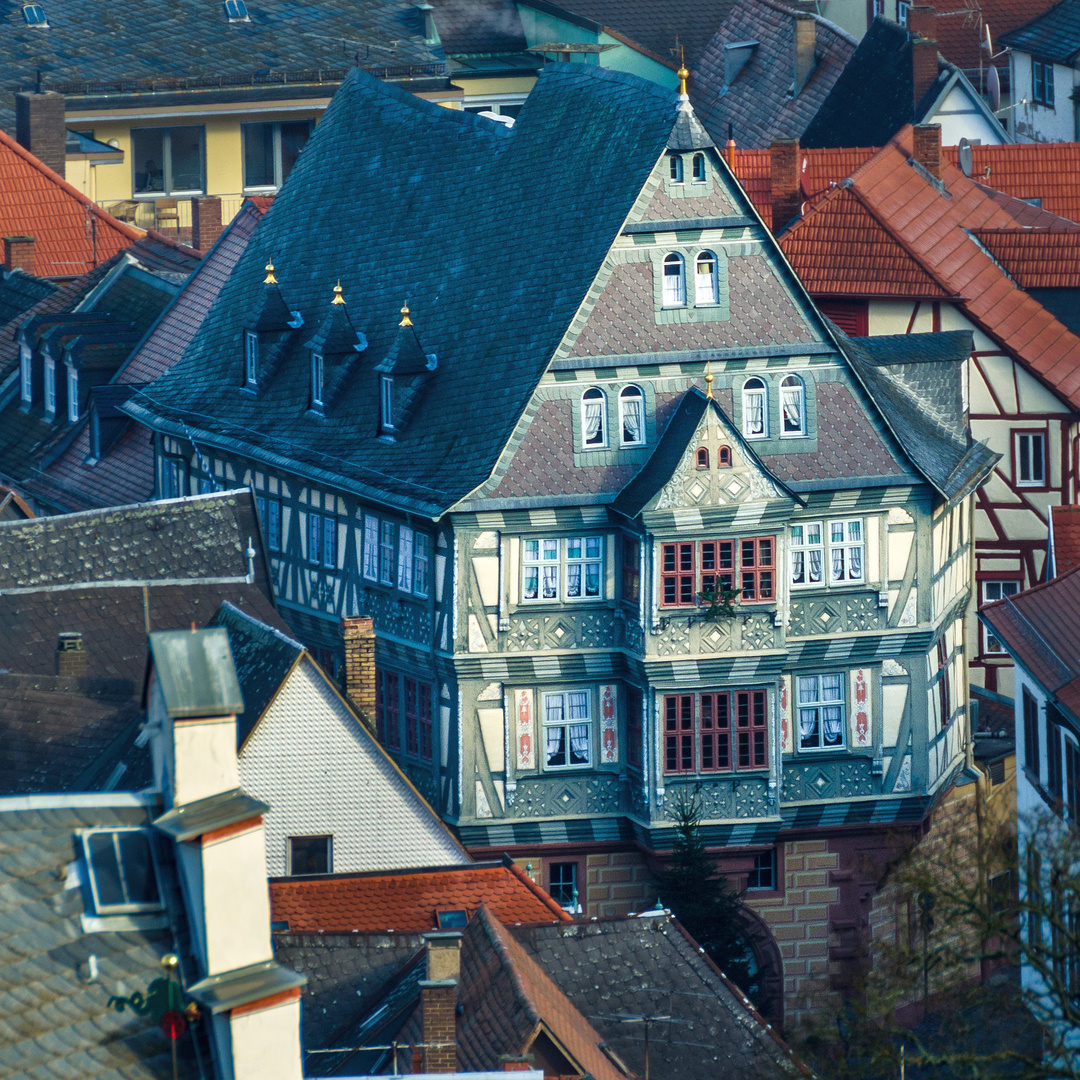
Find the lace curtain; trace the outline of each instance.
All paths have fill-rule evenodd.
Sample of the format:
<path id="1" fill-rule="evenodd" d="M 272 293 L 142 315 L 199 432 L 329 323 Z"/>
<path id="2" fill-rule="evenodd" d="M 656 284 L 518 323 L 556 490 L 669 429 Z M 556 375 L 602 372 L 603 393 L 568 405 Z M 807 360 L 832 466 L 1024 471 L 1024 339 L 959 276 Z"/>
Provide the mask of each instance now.
<path id="1" fill-rule="evenodd" d="M 643 416 L 642 399 L 638 397 L 627 397 L 622 399 L 623 421 L 623 440 L 628 443 L 639 443 L 643 441 Z"/>
<path id="2" fill-rule="evenodd" d="M 603 442 L 602 421 L 603 414 L 602 401 L 590 401 L 585 402 L 584 414 L 585 430 L 585 443 L 598 443 Z"/>

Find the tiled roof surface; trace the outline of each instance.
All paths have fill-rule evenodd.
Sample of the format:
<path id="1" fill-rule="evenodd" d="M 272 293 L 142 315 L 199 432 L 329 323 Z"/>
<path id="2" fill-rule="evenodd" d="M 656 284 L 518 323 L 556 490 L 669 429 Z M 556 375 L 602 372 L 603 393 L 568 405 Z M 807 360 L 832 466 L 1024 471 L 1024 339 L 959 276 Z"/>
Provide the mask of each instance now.
<path id="1" fill-rule="evenodd" d="M 1046 691 L 1058 699 L 1080 721 L 1080 568 L 1075 568 L 1047 582 L 1036 585 L 1023 592 L 980 608 L 980 614 L 1011 653 L 1031 674 Z"/>
<path id="2" fill-rule="evenodd" d="M 1080 224 L 1070 229 L 981 229 L 974 232 L 976 237 L 1022 289 L 1045 288 L 1080 289 Z"/>
<path id="3" fill-rule="evenodd" d="M 17 270 L 10 271 L 0 269 L 0 326 L 5 325 L 27 310 L 53 294 L 58 286 L 54 283 Z"/>
<path id="4" fill-rule="evenodd" d="M 1060 576 L 1080 566 L 1080 506 L 1053 506 L 1051 510 L 1051 539 L 1053 550 L 1055 576 Z"/>
<path id="5" fill-rule="evenodd" d="M 981 29 L 978 17 L 981 10 L 982 26 L 989 26 L 995 55 L 1004 52 L 999 43 L 1004 35 L 1053 7 L 1056 0 L 979 0 L 978 4 L 957 3 L 953 0 L 930 0 L 938 13 L 934 30 L 939 50 L 949 61 L 966 71 L 977 71 L 981 65 L 985 68 L 992 64 L 1000 69 L 1008 69 L 1008 56 L 996 55 L 993 59 L 980 47 Z"/>
<path id="6" fill-rule="evenodd" d="M 771 0 L 742 0 L 731 12 L 706 47 L 692 74 L 688 89 L 696 111 L 717 144 L 723 146 L 728 138 L 729 123 L 737 145 L 747 147 L 767 147 L 773 139 L 799 137 L 820 107 L 857 47 L 854 39 L 831 22 L 814 15 L 816 67 L 798 94 L 793 96 L 795 12 Z M 729 44 L 756 40 L 759 44 L 730 87 L 725 85 L 725 64 Z"/>
<path id="7" fill-rule="evenodd" d="M 594 1026 L 635 1075 L 645 1075 L 643 1027 L 617 1021 L 618 1015 L 669 1015 L 675 1023 L 653 1025 L 649 1032 L 652 1076 L 708 1076 L 723 1080 L 790 1075 L 802 1070 L 785 1045 L 743 1001 L 741 993 L 726 980 L 668 916 L 600 920 L 563 927 L 516 927 L 510 932 Z"/>
<path id="8" fill-rule="evenodd" d="M 434 19 L 442 46 L 447 55 L 458 56 L 525 52 L 526 42 L 522 24 L 515 0 L 434 0 Z"/>
<path id="9" fill-rule="evenodd" d="M 1042 58 L 1065 64 L 1071 64 L 1080 50 L 1080 0 L 1062 0 L 1048 11 L 1044 10 L 1035 18 L 1030 18 L 1033 13 L 1029 8 L 1027 15 L 1028 21 L 1004 34 L 998 33 L 998 42 L 1017 51 L 1032 53 Z"/>
<path id="10" fill-rule="evenodd" d="M 128 414 L 163 426 L 181 421 L 204 432 L 202 438 L 246 453 L 271 451 L 307 468 L 326 468 L 355 490 L 425 513 L 447 508 L 486 479 L 629 211 L 667 143 L 675 121 L 676 95 L 628 75 L 581 64 L 547 65 L 511 131 L 476 116 L 439 107 L 356 71 L 343 84 L 192 344 L 173 369 L 122 407 Z M 309 327 L 320 322 L 333 282 L 340 277 L 347 299 L 354 298 L 354 320 L 371 342 L 355 374 L 325 418 L 309 414 L 307 363 L 282 363 L 256 396 L 241 391 L 238 314 L 259 308 L 266 251 L 283 252 L 277 274 L 290 309 L 301 311 Z M 394 338 L 405 284 L 386 265 L 409 266 L 408 298 L 420 341 L 439 359 L 409 424 L 393 444 L 378 438 L 376 365 L 385 358 Z M 310 328 L 294 333 L 282 349 L 298 358 Z M 386 184 L 386 160 L 406 182 Z M 432 257 L 420 256 L 418 237 L 429 238 Z M 347 192 L 339 182 L 343 172 L 354 178 Z M 357 259 L 356 236 L 366 238 Z"/>
<path id="11" fill-rule="evenodd" d="M 84 195 L 32 155 L 7 134 L 0 132 L 0 236 L 34 236 L 35 274 L 42 277 L 73 277 L 84 273 L 129 245 L 143 234 L 104 212 Z M 23 24 L 20 37 L 36 37 L 38 44 L 50 35 L 27 28 L 20 8 L 10 8 L 0 18 L 6 24 L 5 40 L 17 20 Z M 12 53 L 4 49 L 0 54 L 8 82 L 13 75 Z"/>
<path id="12" fill-rule="evenodd" d="M 148 825 L 147 810 L 101 808 L 0 811 L 0 1052 L 0 1074 L 6 1077 L 78 1077 L 87 1080 L 157 1080 L 172 1076 L 170 1044 L 153 1020 L 127 1010 L 120 1014 L 108 1006 L 109 996 L 145 992 L 149 982 L 160 974 L 160 958 L 177 947 L 170 929 L 87 935 L 82 931 L 83 894 L 73 874 L 57 873 L 73 861 L 77 830 L 89 827 Z M 179 1041 L 179 1076 L 187 1080 L 200 1077 L 189 1036 Z M 99 975 L 94 981 L 85 978 L 89 956 L 95 956 Z"/>
<path id="13" fill-rule="evenodd" d="M 137 4 L 123 2 L 105 11 L 91 0 L 65 0 L 62 11 L 43 6 L 51 28 L 46 32 L 28 26 L 19 7 L 10 7 L 0 17 L 4 45 L 0 55 L 7 86 L 32 87 L 39 69 L 51 87 L 68 93 L 65 82 L 108 84 L 146 80 L 160 89 L 167 80 L 198 78 L 226 79 L 226 87 L 237 77 L 263 76 L 285 72 L 310 72 L 309 82 L 321 68 L 324 75 L 359 63 L 374 70 L 413 64 L 444 66 L 442 49 L 425 44 L 422 15 L 410 0 L 385 0 L 359 5 L 346 0 L 314 0 L 300 5 L 287 0 L 263 0 L 249 8 L 250 22 L 228 22 L 223 5 L 207 7 L 193 0 L 144 0 Z M 178 33 L 183 35 L 184 49 L 174 49 Z"/>
<path id="14" fill-rule="evenodd" d="M 271 899 L 274 922 L 288 922 L 288 933 L 384 933 L 390 929 L 399 934 L 425 932 L 437 927 L 437 911 L 464 910 L 471 915 L 485 902 L 497 918 L 507 923 L 566 922 L 571 918 L 525 874 L 514 866 L 467 865 L 460 867 L 430 871 L 361 874 L 299 879 L 280 878 L 271 880 Z"/>

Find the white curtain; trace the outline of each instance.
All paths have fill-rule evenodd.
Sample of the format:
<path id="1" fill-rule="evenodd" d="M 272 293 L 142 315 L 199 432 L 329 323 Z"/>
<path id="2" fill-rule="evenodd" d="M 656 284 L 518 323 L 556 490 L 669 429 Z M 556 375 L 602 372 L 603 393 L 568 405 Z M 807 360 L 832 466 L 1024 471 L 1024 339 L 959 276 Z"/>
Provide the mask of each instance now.
<path id="1" fill-rule="evenodd" d="M 822 551 L 819 549 L 809 551 L 810 569 L 810 575 L 809 580 L 812 582 L 820 582 L 822 579 Z"/>
<path id="2" fill-rule="evenodd" d="M 543 568 L 543 599 L 556 599 L 558 591 L 558 567 L 545 565 Z"/>
<path id="3" fill-rule="evenodd" d="M 748 434 L 764 434 L 764 392 L 756 390 L 744 392 L 745 429 Z"/>
<path id="4" fill-rule="evenodd" d="M 567 596 L 577 598 L 581 596 L 581 564 L 570 564 L 567 568 Z"/>
<path id="5" fill-rule="evenodd" d="M 546 731 L 546 759 L 549 766 L 566 764 L 564 740 L 565 728 L 561 727 L 548 727 Z"/>
<path id="6" fill-rule="evenodd" d="M 409 593 L 412 589 L 413 551 L 413 530 L 406 526 L 400 526 L 399 531 L 398 587 L 398 588 Z"/>
<path id="7" fill-rule="evenodd" d="M 857 547 L 848 548 L 849 576 L 854 581 L 862 578 L 862 549 Z"/>
<path id="8" fill-rule="evenodd" d="M 805 709 L 799 711 L 799 730 L 801 745 L 817 745 L 817 733 L 818 713 L 817 709 Z"/>
<path id="9" fill-rule="evenodd" d="M 590 444 L 603 442 L 602 422 L 602 401 L 598 400 L 585 402 L 584 414 L 585 428 L 585 443 Z"/>
<path id="10" fill-rule="evenodd" d="M 837 707 L 828 707 L 824 709 L 823 740 L 825 746 L 838 745 L 842 740 L 842 730 L 843 724 L 841 708 Z"/>
<path id="11" fill-rule="evenodd" d="M 587 764 L 589 759 L 589 725 L 585 724 L 572 725 L 569 729 L 571 748 L 571 764 Z"/>
<path id="12" fill-rule="evenodd" d="M 710 260 L 698 261 L 696 279 L 696 300 L 697 304 L 716 302 L 716 291 L 713 264 Z"/>
<path id="13" fill-rule="evenodd" d="M 805 583 L 805 553 L 801 551 L 792 551 L 792 582 L 795 584 L 801 584 Z"/>
<path id="14" fill-rule="evenodd" d="M 623 440 L 627 443 L 639 443 L 643 441 L 644 434 L 643 429 L 643 416 L 642 401 L 640 397 L 631 396 L 622 398 L 623 422 Z"/>
<path id="15" fill-rule="evenodd" d="M 785 429 L 789 431 L 802 431 L 802 410 L 801 393 L 799 388 L 782 388 L 783 407 L 785 422 Z"/>
<path id="16" fill-rule="evenodd" d="M 844 577 L 844 548 L 832 548 L 831 553 L 832 577 L 833 581 L 842 581 Z"/>

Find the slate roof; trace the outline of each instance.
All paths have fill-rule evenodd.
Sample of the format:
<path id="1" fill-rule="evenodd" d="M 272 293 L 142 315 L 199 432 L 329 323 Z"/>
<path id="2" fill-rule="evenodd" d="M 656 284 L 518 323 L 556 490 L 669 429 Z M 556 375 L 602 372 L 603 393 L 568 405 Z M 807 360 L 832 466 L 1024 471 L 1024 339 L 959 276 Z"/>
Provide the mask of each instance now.
<path id="1" fill-rule="evenodd" d="M 69 278 L 85 273 L 97 263 L 105 261 L 140 237 L 142 233 L 112 217 L 0 129 L 0 189 L 5 193 L 0 202 L 0 236 L 34 236 L 35 275 L 48 278 Z M 24 58 L 12 38 L 34 38 L 37 46 L 55 32 L 45 33 L 27 27 L 20 6 L 12 6 L 0 14 L 0 26 L 5 26 L 3 38 L 15 52 L 0 49 L 0 63 L 7 77 Z M 17 20 L 22 26 L 21 31 L 11 32 Z"/>
<path id="2" fill-rule="evenodd" d="M 978 240 L 1003 267 L 1020 288 L 1027 290 L 1035 288 L 1080 288 L 1080 224 L 1070 229 L 1035 228 L 1022 230 L 1012 229 L 981 229 L 974 232 Z"/>
<path id="3" fill-rule="evenodd" d="M 798 94 L 794 94 L 794 47 L 796 12 L 772 0 L 742 0 L 729 14 L 710 41 L 694 69 L 689 85 L 690 98 L 699 116 L 718 146 L 726 145 L 729 126 L 739 147 L 766 147 L 776 138 L 798 138 L 813 118 L 856 49 L 856 41 L 834 24 L 814 14 L 816 67 Z M 748 41 L 760 42 L 731 85 L 726 85 L 725 70 L 726 45 Z"/>
<path id="4" fill-rule="evenodd" d="M 1075 568 L 1047 582 L 1036 585 L 1020 593 L 980 608 L 979 615 L 1018 663 L 1022 664 L 1044 690 L 1080 721 L 1080 568 Z"/>
<path id="5" fill-rule="evenodd" d="M 435 0 L 434 22 L 443 48 L 449 56 L 484 56 L 524 52 L 526 48 L 525 35 L 515 0 Z"/>
<path id="6" fill-rule="evenodd" d="M 669 1015 L 675 1022 L 650 1026 L 650 1075 L 663 1078 L 710 1076 L 722 1080 L 789 1075 L 806 1071 L 774 1031 L 744 1001 L 743 995 L 716 968 L 669 915 L 594 920 L 566 926 L 512 928 L 512 935 L 587 1018 L 635 1075 L 644 1076 L 643 1026 L 618 1022 L 616 1016 Z"/>
<path id="7" fill-rule="evenodd" d="M 664 149 L 675 122 L 676 95 L 631 76 L 578 63 L 545 67 L 513 129 L 429 103 L 356 71 L 342 86 L 194 341 L 174 368 L 122 406 L 128 414 L 162 430 L 178 430 L 180 422 L 201 431 L 201 441 L 250 454 L 273 453 L 300 474 L 322 477 L 405 508 L 436 516 L 485 480 L 643 185 Z M 276 272 L 289 307 L 312 322 L 339 276 L 347 295 L 364 299 L 353 320 L 371 342 L 358 370 L 325 418 L 308 415 L 308 363 L 299 356 L 300 337 L 289 343 L 290 357 L 256 396 L 240 391 L 240 338 L 234 314 L 256 306 L 267 252 L 287 252 Z M 424 351 L 438 354 L 439 362 L 407 428 L 391 443 L 379 439 L 375 365 L 387 355 L 406 294 Z M 386 184 L 387 160 L 407 182 Z M 355 179 L 346 191 L 338 181 L 343 170 Z M 365 237 L 358 259 L 355 237 Z"/>
<path id="8" fill-rule="evenodd" d="M 85 908 L 77 874 L 58 872 L 76 859 L 76 833 L 80 828 L 148 825 L 147 809 L 128 796 L 55 798 L 40 809 L 24 809 L 9 800 L 0 801 L 0 1016 L 0 1073 L 7 1077 L 79 1077 L 88 1080 L 157 1080 L 172 1075 L 170 1044 L 150 1018 L 108 1008 L 109 995 L 143 991 L 160 972 L 160 958 L 177 947 L 171 930 L 84 933 L 79 919 Z M 179 1075 L 187 1080 L 199 1077 L 189 1036 L 179 1042 Z M 98 979 L 87 981 L 89 956 L 97 957 Z M 172 862 L 162 853 L 161 868 L 167 874 Z"/>
<path id="9" fill-rule="evenodd" d="M 1080 50 L 1080 0 L 1063 0 L 1048 11 L 1014 29 L 997 36 L 999 44 L 1021 52 L 1030 53 L 1042 59 L 1064 64 L 1072 64 Z"/>
<path id="10" fill-rule="evenodd" d="M 228 22 L 223 5 L 206 6 L 193 0 L 148 0 L 103 10 L 91 0 L 66 0 L 62 5 L 45 3 L 44 9 L 51 26 L 47 33 L 28 27 L 18 5 L 5 10 L 0 20 L 4 47 L 0 55 L 6 88 L 32 88 L 40 69 L 49 88 L 70 94 L 88 89 L 70 83 L 90 83 L 89 92 L 104 92 L 113 84 L 144 81 L 164 90 L 172 80 L 212 79 L 214 87 L 284 83 L 280 73 L 306 73 L 310 82 L 342 78 L 358 56 L 360 64 L 381 71 L 415 65 L 430 66 L 430 74 L 446 76 L 443 50 L 424 43 L 422 15 L 409 0 L 383 0 L 358 5 L 347 0 L 314 0 L 300 5 L 287 0 L 264 0 L 249 6 L 249 22 Z M 183 34 L 184 49 L 174 49 L 177 34 Z"/>
<path id="11" fill-rule="evenodd" d="M 273 921 L 288 924 L 288 934 L 317 933 L 421 933 L 438 927 L 437 912 L 465 910 L 470 916 L 486 903 L 494 915 L 504 923 L 571 922 L 571 918 L 552 898 L 515 865 L 483 863 L 435 869 L 323 876 L 319 878 L 275 878 L 270 881 Z"/>
<path id="12" fill-rule="evenodd" d="M 1080 506 L 1051 506 L 1050 511 L 1050 525 L 1049 534 L 1053 572 L 1053 576 L 1059 576 L 1068 572 L 1080 565 Z"/>
<path id="13" fill-rule="evenodd" d="M 57 288 L 57 284 L 17 270 L 0 270 L 0 326 L 5 325 L 28 309 L 53 294 Z"/>

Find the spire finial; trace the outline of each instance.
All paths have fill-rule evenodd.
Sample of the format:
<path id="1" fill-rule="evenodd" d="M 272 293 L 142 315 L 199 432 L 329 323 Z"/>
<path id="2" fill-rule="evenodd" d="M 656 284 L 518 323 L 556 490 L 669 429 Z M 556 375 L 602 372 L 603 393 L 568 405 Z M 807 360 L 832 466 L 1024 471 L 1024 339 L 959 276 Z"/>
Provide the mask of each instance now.
<path id="1" fill-rule="evenodd" d="M 264 284 L 269 285 L 277 285 L 278 283 L 275 274 L 275 268 L 271 257 L 265 267 L 266 277 L 264 280 Z"/>
<path id="2" fill-rule="evenodd" d="M 331 302 L 333 305 L 344 305 L 346 303 L 340 283 L 340 278 L 333 289 L 334 296 Z"/>
<path id="3" fill-rule="evenodd" d="M 406 299 L 400 311 L 402 317 L 399 326 L 401 327 L 407 327 L 413 325 L 410 315 L 410 311 Z"/>
<path id="4" fill-rule="evenodd" d="M 677 72 L 677 75 L 680 81 L 679 86 L 679 95 L 683 97 L 688 97 L 687 82 L 690 73 L 685 66 L 685 61 L 684 48 L 680 43 L 679 47 L 680 55 L 680 66 Z"/>
<path id="5" fill-rule="evenodd" d="M 711 360 L 707 360 L 706 365 L 705 379 L 706 385 L 706 399 L 713 400 L 713 385 L 714 377 L 711 370 Z"/>

